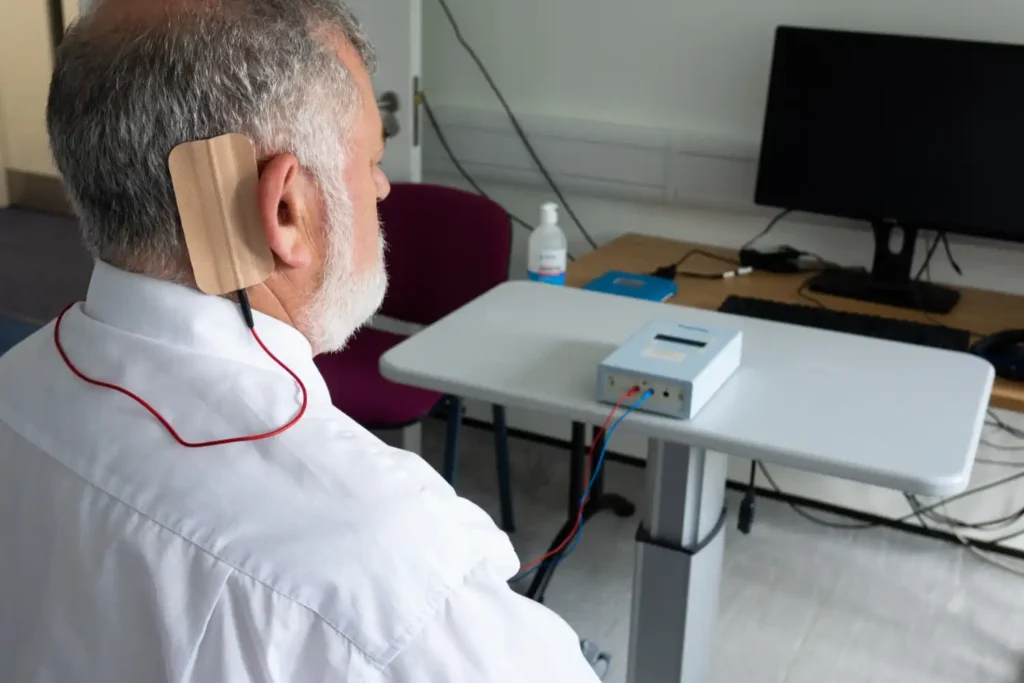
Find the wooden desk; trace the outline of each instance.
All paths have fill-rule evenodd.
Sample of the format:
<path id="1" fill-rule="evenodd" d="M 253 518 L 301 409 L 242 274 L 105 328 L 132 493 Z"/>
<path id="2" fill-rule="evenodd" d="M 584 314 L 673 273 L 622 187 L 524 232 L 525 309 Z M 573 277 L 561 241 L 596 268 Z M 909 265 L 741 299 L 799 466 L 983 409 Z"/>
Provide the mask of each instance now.
<path id="1" fill-rule="evenodd" d="M 833 309 L 931 323 L 937 322 L 983 335 L 1006 329 L 1024 328 L 1024 297 L 979 289 L 959 288 L 962 294 L 960 302 L 951 314 L 930 316 L 920 312 L 813 293 L 813 298 Z M 578 288 L 607 271 L 614 270 L 636 273 L 648 273 L 660 266 L 671 264 L 693 249 L 700 249 L 727 257 L 736 257 L 736 251 L 637 234 L 626 234 L 577 260 L 568 267 L 567 284 Z M 760 272 L 727 280 L 709 280 L 681 277 L 676 280 L 679 292 L 669 303 L 705 309 L 717 309 L 729 295 L 756 297 L 790 303 L 813 304 L 798 291 L 811 274 L 773 274 Z M 997 379 L 990 402 L 994 406 L 1024 413 L 1024 383 Z M 725 263 L 695 254 L 686 260 L 681 271 L 715 273 L 729 269 Z"/>

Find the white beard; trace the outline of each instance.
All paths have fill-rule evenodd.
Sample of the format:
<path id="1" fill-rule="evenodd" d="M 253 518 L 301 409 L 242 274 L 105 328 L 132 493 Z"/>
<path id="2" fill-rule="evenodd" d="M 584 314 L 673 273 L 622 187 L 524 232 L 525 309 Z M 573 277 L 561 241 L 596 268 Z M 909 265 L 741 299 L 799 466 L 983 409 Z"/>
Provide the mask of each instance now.
<path id="1" fill-rule="evenodd" d="M 303 324 L 316 354 L 342 350 L 353 334 L 373 316 L 383 302 L 387 287 L 387 274 L 385 269 L 383 235 L 378 242 L 378 248 L 372 263 L 366 264 L 356 273 L 353 263 L 353 246 L 355 242 L 351 203 L 343 186 L 339 183 L 329 181 L 322 184 L 326 223 L 326 237 L 327 251 L 322 282 L 304 312 Z"/>

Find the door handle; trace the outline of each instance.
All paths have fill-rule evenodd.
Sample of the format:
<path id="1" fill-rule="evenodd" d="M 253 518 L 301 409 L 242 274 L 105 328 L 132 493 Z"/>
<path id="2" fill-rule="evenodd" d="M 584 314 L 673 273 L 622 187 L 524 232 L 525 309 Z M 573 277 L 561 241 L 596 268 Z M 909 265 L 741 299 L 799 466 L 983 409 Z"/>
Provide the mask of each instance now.
<path id="1" fill-rule="evenodd" d="M 397 115 L 397 113 L 400 109 L 400 102 L 396 93 L 392 91 L 388 91 L 377 97 L 377 105 L 380 112 L 384 128 L 384 134 L 386 139 L 390 139 L 400 134 L 401 128 Z"/>

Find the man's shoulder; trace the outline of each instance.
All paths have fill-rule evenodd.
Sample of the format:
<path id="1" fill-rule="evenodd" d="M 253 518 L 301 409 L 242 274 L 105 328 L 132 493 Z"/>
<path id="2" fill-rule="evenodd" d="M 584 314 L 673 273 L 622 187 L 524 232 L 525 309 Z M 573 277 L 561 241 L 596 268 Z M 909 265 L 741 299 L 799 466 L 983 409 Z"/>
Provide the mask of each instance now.
<path id="1" fill-rule="evenodd" d="M 309 611 L 381 667 L 400 653 L 464 583 L 468 575 L 484 563 L 509 576 L 519 567 L 509 540 L 482 510 L 460 497 L 417 455 L 389 447 L 339 412 L 322 410 L 305 416 L 297 427 L 264 452 L 274 462 L 262 475 L 246 484 L 251 493 L 238 507 L 240 512 L 208 527 L 208 537 L 198 533 L 194 540 L 208 548 L 221 561 Z M 222 536 L 224 529 L 232 530 L 230 539 Z"/>
<path id="2" fill-rule="evenodd" d="M 345 638 L 376 664 L 382 666 L 402 651 L 479 565 L 486 563 L 508 577 L 517 570 L 517 559 L 507 538 L 481 509 L 461 498 L 420 456 L 390 447 L 330 405 L 315 404 L 292 429 L 272 439 L 192 451 L 175 446 L 149 415 L 114 395 L 87 391 L 53 355 L 52 328 L 23 343 L 0 361 L 0 376 L 18 383 L 32 375 L 54 390 L 33 393 L 22 400 L 0 399 L 0 417 L 49 458 L 60 463 L 84 483 L 83 490 L 102 491 L 140 525 L 121 530 L 127 544 L 143 528 L 164 528 L 258 587 L 293 603 Z M 178 407 L 173 419 L 193 432 L 224 433 L 223 414 L 213 415 L 213 426 L 202 401 L 189 401 Z M 63 399 L 57 426 L 46 424 L 46 393 L 51 396 L 75 394 L 77 401 Z M 118 433 L 94 429 L 96 411 L 117 416 Z M 243 401 L 235 400 L 239 418 L 245 418 Z M 122 435 L 130 435 L 130 449 L 121 444 Z M 251 379 L 253 392 L 267 389 Z M 165 394 L 146 384 L 152 396 Z"/>

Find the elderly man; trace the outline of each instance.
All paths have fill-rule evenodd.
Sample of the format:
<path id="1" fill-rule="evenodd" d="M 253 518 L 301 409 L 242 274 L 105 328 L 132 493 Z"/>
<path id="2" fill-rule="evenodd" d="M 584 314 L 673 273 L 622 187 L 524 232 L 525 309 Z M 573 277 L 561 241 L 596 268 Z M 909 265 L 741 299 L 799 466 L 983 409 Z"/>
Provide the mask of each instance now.
<path id="1" fill-rule="evenodd" d="M 461 499 L 415 455 L 390 449 L 334 407 L 312 361 L 313 354 L 338 349 L 381 303 L 386 281 L 375 205 L 390 189 L 378 165 L 385 148 L 369 75 L 373 52 L 348 10 L 336 0 L 104 0 L 82 16 L 59 49 L 46 114 L 53 152 L 97 263 L 86 300 L 2 358 L 0 381 L 0 679 L 10 683 L 304 682 L 582 682 L 595 680 L 569 627 L 550 611 L 511 592 L 506 582 L 520 566 L 508 540 L 481 510 Z M 248 290 L 259 338 L 280 365 L 253 339 L 234 300 L 197 291 L 168 169 L 168 155 L 178 144 L 241 132 L 255 145 L 259 163 L 257 207 L 275 265 L 269 280 Z M 309 397 L 303 415 L 296 377 Z"/>

